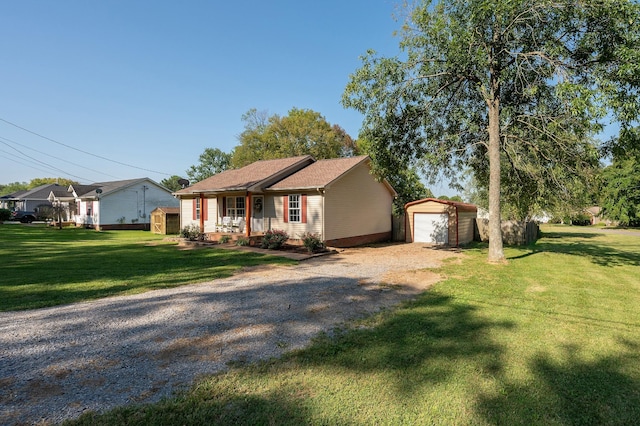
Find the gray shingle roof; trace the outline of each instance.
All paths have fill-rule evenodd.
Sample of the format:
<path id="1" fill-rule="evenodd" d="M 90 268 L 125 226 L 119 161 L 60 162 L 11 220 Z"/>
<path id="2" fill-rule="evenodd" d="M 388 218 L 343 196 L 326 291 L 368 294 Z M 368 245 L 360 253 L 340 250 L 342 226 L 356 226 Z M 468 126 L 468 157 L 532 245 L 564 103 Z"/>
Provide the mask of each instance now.
<path id="1" fill-rule="evenodd" d="M 121 189 L 127 187 L 144 180 L 148 178 L 137 178 L 139 179 L 134 179 L 115 181 L 99 182 L 89 185 L 72 185 L 71 187 L 80 198 L 89 198 L 96 197 L 99 195 L 104 195 Z M 99 194 L 95 191 L 100 188 L 102 192 Z"/>
<path id="2" fill-rule="evenodd" d="M 54 190 L 65 190 L 65 187 L 57 184 L 44 184 L 29 190 L 15 197 L 19 199 L 34 200 L 47 200 L 50 193 Z"/>

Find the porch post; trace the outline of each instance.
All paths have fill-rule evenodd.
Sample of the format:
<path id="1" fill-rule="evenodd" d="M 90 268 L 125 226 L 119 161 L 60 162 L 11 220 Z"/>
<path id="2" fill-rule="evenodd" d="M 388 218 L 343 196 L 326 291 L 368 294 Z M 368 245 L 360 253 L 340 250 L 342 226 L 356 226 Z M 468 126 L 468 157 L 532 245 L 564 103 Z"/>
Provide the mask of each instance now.
<path id="1" fill-rule="evenodd" d="M 251 231 L 251 213 L 252 209 L 251 198 L 251 192 L 247 192 L 246 197 L 245 203 L 246 209 L 246 216 L 245 229 L 246 237 L 250 237 Z"/>

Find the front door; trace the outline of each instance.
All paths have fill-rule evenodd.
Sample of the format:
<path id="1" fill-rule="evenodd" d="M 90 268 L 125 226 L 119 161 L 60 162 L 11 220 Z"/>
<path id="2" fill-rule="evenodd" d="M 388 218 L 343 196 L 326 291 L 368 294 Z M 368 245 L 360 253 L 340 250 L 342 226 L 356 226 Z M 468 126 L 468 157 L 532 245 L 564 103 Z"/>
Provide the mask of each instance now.
<path id="1" fill-rule="evenodd" d="M 264 232 L 264 198 L 261 194 L 252 196 L 251 221 L 251 228 L 252 232 Z"/>

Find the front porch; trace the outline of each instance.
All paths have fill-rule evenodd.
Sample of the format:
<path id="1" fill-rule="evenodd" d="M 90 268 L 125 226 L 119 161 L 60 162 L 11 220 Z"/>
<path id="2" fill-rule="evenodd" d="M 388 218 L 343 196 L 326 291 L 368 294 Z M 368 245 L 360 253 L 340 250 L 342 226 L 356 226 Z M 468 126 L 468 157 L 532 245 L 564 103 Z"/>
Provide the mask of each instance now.
<path id="1" fill-rule="evenodd" d="M 248 240 L 248 246 L 259 246 L 262 240 L 264 233 L 262 232 L 256 233 L 252 233 L 249 237 L 243 232 L 227 232 L 223 231 L 221 232 L 207 232 L 203 233 L 203 240 L 213 242 L 219 243 L 226 240 L 226 242 L 235 243 L 239 240 L 242 239 Z"/>

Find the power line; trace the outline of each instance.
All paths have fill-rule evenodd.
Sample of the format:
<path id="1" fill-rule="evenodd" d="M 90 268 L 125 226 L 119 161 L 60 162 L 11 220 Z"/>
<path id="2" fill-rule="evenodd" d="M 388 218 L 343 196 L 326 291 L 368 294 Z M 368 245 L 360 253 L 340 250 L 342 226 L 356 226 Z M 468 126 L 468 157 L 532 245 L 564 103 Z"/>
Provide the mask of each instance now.
<path id="1" fill-rule="evenodd" d="M 8 160 L 27 167 L 46 173 L 51 173 L 51 171 L 36 167 L 31 163 L 26 163 L 19 160 L 14 157 L 16 156 L 3 150 L 0 150 L 0 152 L 3 152 L 9 155 L 11 157 L 8 157 L 4 155 L 0 155 L 0 157 L 6 158 Z"/>
<path id="2" fill-rule="evenodd" d="M 172 176 L 168 173 L 161 172 L 132 165 L 126 163 L 111 159 L 95 154 L 77 148 L 55 140 L 20 126 L 7 120 L 0 117 L 0 121 L 2 121 L 10 125 L 27 132 L 44 139 L 57 144 L 97 158 L 132 168 L 145 171 L 168 176 Z"/>
<path id="3" fill-rule="evenodd" d="M 31 150 L 47 156 L 70 164 L 90 171 L 103 175 L 111 177 L 115 179 L 120 179 L 119 177 L 95 170 L 91 168 L 70 161 L 63 158 L 57 157 L 48 153 L 40 151 L 34 148 L 27 146 L 16 141 L 5 137 L 0 136 L 0 139 L 13 143 L 23 148 L 29 149 Z"/>
<path id="4" fill-rule="evenodd" d="M 14 150 L 23 156 L 34 161 L 59 172 L 85 181 L 89 181 L 90 180 L 67 172 L 66 171 L 37 159 L 26 154 L 14 147 L 5 142 L 0 140 L 0 143 L 5 145 Z"/>

